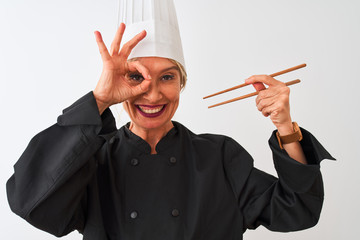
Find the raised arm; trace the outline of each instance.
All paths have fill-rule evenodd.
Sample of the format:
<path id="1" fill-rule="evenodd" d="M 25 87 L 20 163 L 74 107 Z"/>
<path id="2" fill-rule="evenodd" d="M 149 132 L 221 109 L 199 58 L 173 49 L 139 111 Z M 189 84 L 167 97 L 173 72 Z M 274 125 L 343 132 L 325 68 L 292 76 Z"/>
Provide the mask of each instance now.
<path id="1" fill-rule="evenodd" d="M 127 59 L 132 49 L 146 36 L 146 32 L 141 32 L 131 40 L 119 51 L 121 39 L 126 25 L 121 24 L 116 34 L 110 53 L 103 42 L 100 33 L 96 31 L 95 35 L 103 62 L 103 70 L 99 81 L 94 91 L 89 93 L 64 110 L 63 114 L 59 117 L 57 123 L 38 134 L 34 137 L 14 167 L 14 173 L 7 182 L 7 193 L 10 206 L 14 212 L 38 228 L 58 236 L 62 236 L 76 229 L 82 232 L 86 221 L 88 188 L 96 173 L 97 162 L 102 155 L 98 153 L 109 136 L 116 131 L 115 121 L 108 107 L 142 93 L 148 89 L 150 77 L 146 69 L 138 61 L 128 62 Z M 144 75 L 145 80 L 141 82 L 128 78 L 128 72 L 138 72 Z"/>
<path id="2" fill-rule="evenodd" d="M 97 85 L 94 91 L 94 96 L 97 102 L 100 114 L 107 108 L 114 104 L 120 103 L 125 100 L 143 93 L 147 91 L 150 85 L 151 77 L 148 70 L 137 61 L 127 61 L 132 49 L 146 36 L 146 32 L 143 31 L 137 35 L 128 42 L 120 49 L 121 40 L 125 30 L 125 25 L 122 23 L 117 31 L 109 52 L 102 39 L 101 34 L 97 31 L 95 32 L 95 36 L 101 56 L 103 64 L 103 70 Z M 145 80 L 139 83 L 139 81 L 135 81 L 128 76 L 128 72 L 137 72 L 143 75 Z"/>
<path id="3" fill-rule="evenodd" d="M 259 111 L 266 117 L 270 117 L 273 123 L 276 127 L 280 136 L 285 136 L 294 133 L 294 130 L 290 113 L 290 108 L 289 99 L 290 89 L 283 83 L 267 75 L 254 75 L 246 80 L 246 83 L 253 85 L 257 91 L 261 91 L 256 99 L 256 105 Z M 290 157 L 303 164 L 307 163 L 304 153 L 300 144 L 298 141 L 286 144 L 283 144 L 283 147 L 286 151 Z M 268 88 L 265 88 L 264 84 L 268 85 Z"/>

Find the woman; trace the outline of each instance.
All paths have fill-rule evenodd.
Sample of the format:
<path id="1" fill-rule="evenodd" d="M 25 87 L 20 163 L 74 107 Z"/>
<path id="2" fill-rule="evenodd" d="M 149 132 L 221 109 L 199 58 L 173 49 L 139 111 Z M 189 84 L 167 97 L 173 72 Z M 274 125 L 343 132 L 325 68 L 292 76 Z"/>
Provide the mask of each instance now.
<path id="1" fill-rule="evenodd" d="M 142 57 L 128 61 L 129 54 L 147 34 L 144 30 L 119 49 L 126 25 L 121 24 L 108 52 L 99 32 L 94 32 L 103 62 L 103 71 L 95 90 L 86 95 L 65 110 L 54 125 L 35 136 L 15 166 L 15 172 L 7 184 L 8 198 L 12 210 L 38 228 L 61 237 L 76 229 L 88 240 L 123 239 L 240 239 L 247 228 L 253 229 L 261 225 L 276 231 L 291 231 L 311 227 L 317 223 L 323 200 L 323 190 L 319 164 L 323 158 L 333 159 L 311 134 L 301 128 L 303 140 L 280 145 L 275 132 L 269 141 L 279 179 L 254 168 L 252 158 L 241 146 L 229 137 L 209 134 L 196 135 L 179 123 L 171 121 L 178 106 L 180 90 L 185 86 L 186 74 L 181 64 L 172 59 L 157 57 Z M 268 76 L 251 76 L 246 82 L 254 84 L 257 90 L 264 89 L 263 84 L 270 86 L 265 90 L 261 91 L 256 101 L 258 109 L 266 116 L 270 116 L 280 136 L 292 135 L 294 131 L 289 109 L 289 89 L 282 83 Z M 122 102 L 131 119 L 129 124 L 117 130 L 109 106 Z"/>

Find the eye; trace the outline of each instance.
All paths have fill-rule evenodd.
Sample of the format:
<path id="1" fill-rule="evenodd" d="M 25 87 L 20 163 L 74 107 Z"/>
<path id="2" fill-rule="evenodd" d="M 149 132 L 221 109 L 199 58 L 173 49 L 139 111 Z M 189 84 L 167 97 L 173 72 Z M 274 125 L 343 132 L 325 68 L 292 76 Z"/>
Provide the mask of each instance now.
<path id="1" fill-rule="evenodd" d="M 174 79 L 174 75 L 169 74 L 165 74 L 167 75 L 162 76 L 162 80 L 167 81 Z"/>
<path id="2" fill-rule="evenodd" d="M 132 73 L 134 74 L 129 74 L 129 78 L 132 80 L 139 82 L 141 82 L 145 79 L 144 78 L 141 74 L 137 73 Z"/>

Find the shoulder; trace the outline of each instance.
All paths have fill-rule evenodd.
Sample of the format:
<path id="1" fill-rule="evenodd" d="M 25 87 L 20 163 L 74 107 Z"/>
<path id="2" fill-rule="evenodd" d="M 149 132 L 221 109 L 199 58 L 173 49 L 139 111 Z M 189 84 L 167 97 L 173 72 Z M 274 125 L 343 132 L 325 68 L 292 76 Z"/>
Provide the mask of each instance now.
<path id="1" fill-rule="evenodd" d="M 181 138 L 186 139 L 196 146 L 202 146 L 206 147 L 210 152 L 212 150 L 210 149 L 215 149 L 219 150 L 220 149 L 228 151 L 228 150 L 233 151 L 244 151 L 244 148 L 236 141 L 232 138 L 228 136 L 225 135 L 208 133 L 196 134 L 183 125 L 175 121 L 173 122 L 178 131 Z"/>

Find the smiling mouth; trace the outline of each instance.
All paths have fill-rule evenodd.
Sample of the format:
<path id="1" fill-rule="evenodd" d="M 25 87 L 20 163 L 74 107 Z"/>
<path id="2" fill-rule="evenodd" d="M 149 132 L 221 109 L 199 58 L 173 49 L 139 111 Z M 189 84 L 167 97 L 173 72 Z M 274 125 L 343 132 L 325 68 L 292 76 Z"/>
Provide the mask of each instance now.
<path id="1" fill-rule="evenodd" d="M 161 105 L 163 106 L 153 107 L 149 107 L 151 108 L 143 106 L 138 106 L 141 111 L 148 114 L 152 114 L 160 112 L 164 107 L 166 105 Z"/>
<path id="2" fill-rule="evenodd" d="M 142 115 L 146 117 L 156 117 L 162 114 L 166 106 L 167 105 L 158 105 L 154 106 L 148 105 L 136 105 L 137 108 Z"/>

